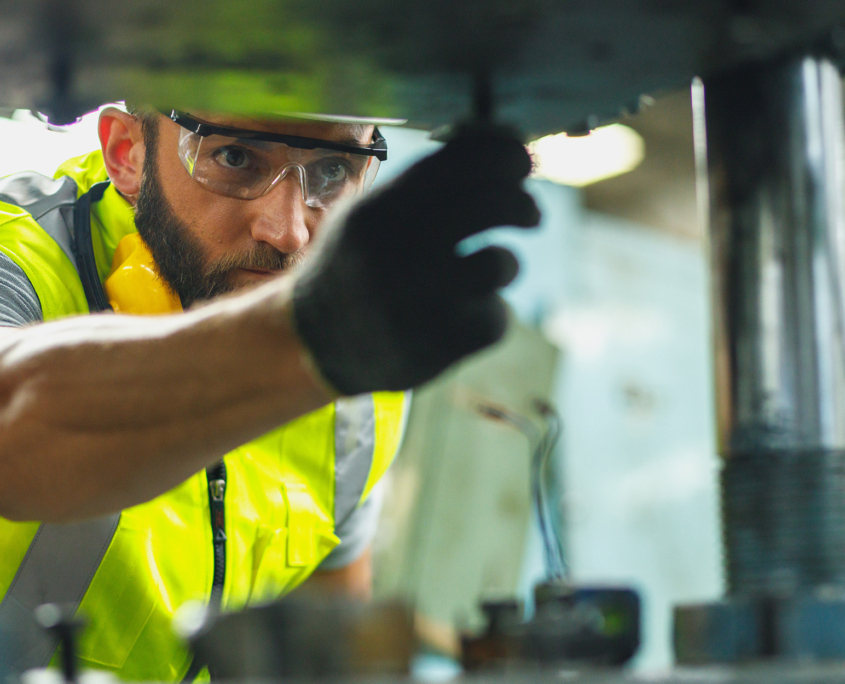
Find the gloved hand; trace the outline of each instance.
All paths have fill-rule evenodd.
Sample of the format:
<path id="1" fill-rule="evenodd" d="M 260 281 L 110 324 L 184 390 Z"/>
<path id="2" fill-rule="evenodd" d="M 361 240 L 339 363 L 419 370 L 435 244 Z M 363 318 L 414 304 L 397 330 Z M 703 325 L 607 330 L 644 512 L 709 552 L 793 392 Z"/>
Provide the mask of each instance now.
<path id="1" fill-rule="evenodd" d="M 294 287 L 293 308 L 296 328 L 324 378 L 341 394 L 352 395 L 371 391 L 408 389 L 431 379 L 456 361 L 499 340 L 507 327 L 506 307 L 496 291 L 513 280 L 519 267 L 514 255 L 503 248 L 489 247 L 462 258 L 455 252 L 459 241 L 499 224 L 526 227 L 537 225 L 540 214 L 532 198 L 521 187 L 531 168 L 530 157 L 520 142 L 504 129 L 491 127 L 461 130 L 438 152 L 416 164 L 388 185 L 330 219 Z"/>

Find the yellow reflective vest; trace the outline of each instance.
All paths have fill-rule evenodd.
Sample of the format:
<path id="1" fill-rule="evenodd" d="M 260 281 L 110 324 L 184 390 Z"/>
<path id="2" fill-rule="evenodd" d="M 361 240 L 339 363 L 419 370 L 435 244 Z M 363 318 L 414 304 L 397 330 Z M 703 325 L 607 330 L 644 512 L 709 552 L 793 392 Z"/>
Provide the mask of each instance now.
<path id="1" fill-rule="evenodd" d="M 390 464 L 400 443 L 406 401 L 402 393 L 379 393 L 341 400 L 293 421 L 225 455 L 223 479 L 218 469 L 201 472 L 154 500 L 122 511 L 78 605 L 88 624 L 78 643 L 82 666 L 110 670 L 125 680 L 180 681 L 192 668 L 190 653 L 171 629 L 174 612 L 187 601 L 209 601 L 214 589 L 225 612 L 276 599 L 304 581 L 339 542 L 335 526 L 364 500 Z M 154 279 L 148 280 L 150 289 L 133 299 L 123 280 L 132 270 L 150 267 L 150 257 L 136 237 L 133 210 L 108 181 L 100 152 L 65 162 L 52 179 L 25 173 L 0 182 L 0 249 L 26 273 L 40 300 L 45 321 L 88 312 L 93 290 L 109 299 L 116 310 L 139 313 L 159 313 L 174 309 L 168 291 L 155 291 Z M 20 573 L 37 536 L 61 538 L 64 528 L 0 519 L 0 594 L 5 602 L 21 589 Z M 88 257 L 75 248 L 71 216 L 82 207 L 90 211 Z M 214 571 L 223 548 L 225 563 Z"/>

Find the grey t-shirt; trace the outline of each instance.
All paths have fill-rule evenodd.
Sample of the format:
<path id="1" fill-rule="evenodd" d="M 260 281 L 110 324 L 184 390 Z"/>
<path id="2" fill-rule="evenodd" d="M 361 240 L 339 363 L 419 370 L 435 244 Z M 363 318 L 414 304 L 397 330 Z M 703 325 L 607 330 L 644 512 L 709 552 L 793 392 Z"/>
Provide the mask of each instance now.
<path id="1" fill-rule="evenodd" d="M 358 559 L 374 538 L 382 500 L 380 483 L 372 489 L 367 499 L 343 520 L 337 521 L 335 531 L 341 542 L 326 558 L 321 565 L 321 569 L 339 569 Z M 23 270 L 6 255 L 0 252 L 0 326 L 19 327 L 43 321 L 43 313 L 37 293 Z"/>
<path id="2" fill-rule="evenodd" d="M 40 301 L 30 281 L 22 269 L 5 254 L 0 251 L 0 326 L 11 326 L 18 327 L 42 321 L 43 317 Z"/>

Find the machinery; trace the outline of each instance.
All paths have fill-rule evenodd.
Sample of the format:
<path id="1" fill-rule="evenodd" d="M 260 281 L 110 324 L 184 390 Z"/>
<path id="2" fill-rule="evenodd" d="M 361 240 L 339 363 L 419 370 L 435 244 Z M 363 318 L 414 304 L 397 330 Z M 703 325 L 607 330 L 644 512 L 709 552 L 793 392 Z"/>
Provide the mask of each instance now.
<path id="1" fill-rule="evenodd" d="M 583 131 L 639 107 L 639 96 L 686 87 L 694 76 L 707 77 L 746 62 L 823 47 L 837 52 L 845 41 L 836 27 L 845 22 L 845 9 L 836 0 L 814 0 L 798 3 L 787 0 L 703 0 L 692 3 L 679 0 L 468 0 L 458 3 L 429 0 L 413 3 L 372 0 L 354 4 L 337 0 L 253 0 L 235 5 L 221 0 L 169 3 L 164 0 L 136 0 L 118 4 L 105 0 L 87 0 L 72 5 L 48 0 L 10 0 L 2 5 L 0 107 L 35 108 L 48 114 L 54 123 L 64 123 L 104 102 L 127 98 L 168 106 L 223 111 L 237 103 L 238 110 L 335 111 L 406 118 L 412 127 L 432 130 L 472 114 L 472 85 L 479 75 L 489 76 L 496 119 L 513 123 L 531 137 L 564 130 Z"/>
<path id="2" fill-rule="evenodd" d="M 717 409 L 721 455 L 724 459 L 721 482 L 728 596 L 722 603 L 676 609 L 676 653 L 681 662 L 734 662 L 764 657 L 844 658 L 845 500 L 841 466 L 845 416 L 842 409 L 845 354 L 843 244 L 845 222 L 842 161 L 845 157 L 841 75 L 837 66 L 824 52 L 819 56 L 795 56 L 739 68 L 705 81 L 703 99 L 697 86 L 696 114 L 700 148 L 706 131 L 707 176 L 699 181 L 708 186 L 714 285 Z"/>
<path id="3" fill-rule="evenodd" d="M 701 192 L 709 214 L 714 281 L 715 343 L 725 552 L 729 592 L 724 602 L 677 608 L 676 653 L 681 664 L 730 663 L 736 668 L 697 671 L 720 682 L 845 682 L 845 198 L 845 134 L 840 67 L 845 47 L 845 4 L 833 1 L 677 0 L 522 0 L 403 3 L 385 0 L 340 3 L 335 0 L 166 3 L 160 0 L 119 3 L 89 0 L 75 6 L 44 0 L 14 0 L 3 5 L 0 35 L 0 106 L 40 109 L 59 125 L 105 101 L 122 98 L 194 108 L 223 109 L 234 101 L 245 111 L 274 109 L 382 114 L 408 119 L 414 126 L 433 129 L 469 116 L 480 91 L 497 119 L 516 124 L 530 137 L 558 131 L 582 132 L 638 108 L 640 95 L 679 87 L 700 76 L 695 89 Z M 470 664 L 512 649 L 543 649 L 530 639 L 531 627 L 512 621 L 512 608 L 491 605 L 488 634 L 464 641 Z M 557 673 L 528 674 L 484 674 L 492 680 L 558 679 Z M 583 681 L 621 681 L 623 674 L 582 674 Z M 665 681 L 686 681 L 683 672 Z"/>

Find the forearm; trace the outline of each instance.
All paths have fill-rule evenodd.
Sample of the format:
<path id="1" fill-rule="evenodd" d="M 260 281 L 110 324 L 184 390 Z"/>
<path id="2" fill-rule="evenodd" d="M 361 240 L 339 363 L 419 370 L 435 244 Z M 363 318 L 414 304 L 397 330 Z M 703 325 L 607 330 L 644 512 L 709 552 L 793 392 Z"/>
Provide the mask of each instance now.
<path id="1" fill-rule="evenodd" d="M 16 519 L 66 520 L 108 513 L 153 498 L 252 438 L 327 403 L 332 399 L 304 362 L 303 349 L 290 324 L 287 288 L 276 284 L 184 314 L 160 317 L 86 316 L 6 332 L 0 339 L 0 479 L 0 515 Z"/>
<path id="2" fill-rule="evenodd" d="M 316 570 L 302 586 L 304 591 L 315 592 L 327 595 L 336 594 L 349 598 L 368 602 L 372 597 L 373 585 L 372 548 L 368 547 L 356 560 L 343 567 L 330 570 Z"/>

